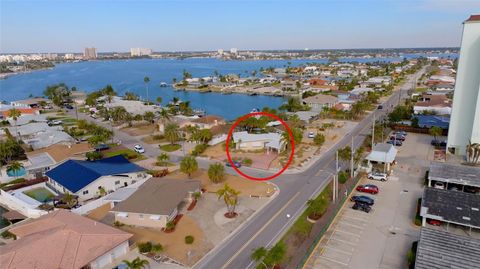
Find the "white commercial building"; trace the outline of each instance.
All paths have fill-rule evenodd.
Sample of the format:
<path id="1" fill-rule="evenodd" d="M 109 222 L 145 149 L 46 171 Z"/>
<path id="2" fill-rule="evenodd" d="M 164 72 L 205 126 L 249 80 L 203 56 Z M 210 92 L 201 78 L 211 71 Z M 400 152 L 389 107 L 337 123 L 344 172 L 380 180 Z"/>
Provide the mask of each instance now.
<path id="1" fill-rule="evenodd" d="M 474 143 L 480 143 L 480 49 L 480 15 L 472 15 L 469 19 L 464 22 L 463 36 L 462 39 L 456 83 L 454 94 L 447 146 L 450 152 L 459 155 L 466 155 L 466 146 L 469 142 Z"/>
<path id="2" fill-rule="evenodd" d="M 152 49 L 148 48 L 131 48 L 130 50 L 132 58 L 133 57 L 146 56 L 150 56 L 152 53 Z"/>

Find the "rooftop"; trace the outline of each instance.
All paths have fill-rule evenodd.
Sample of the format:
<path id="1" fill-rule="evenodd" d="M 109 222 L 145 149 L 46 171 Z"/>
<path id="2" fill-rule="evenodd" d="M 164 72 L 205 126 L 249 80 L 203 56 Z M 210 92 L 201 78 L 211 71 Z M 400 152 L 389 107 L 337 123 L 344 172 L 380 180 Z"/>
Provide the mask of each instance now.
<path id="1" fill-rule="evenodd" d="M 370 153 L 366 158 L 367 160 L 381 162 L 385 162 L 390 163 L 394 161 L 397 153 L 397 150 L 393 145 L 385 143 L 377 143 L 373 148 L 373 149 Z"/>
<path id="2" fill-rule="evenodd" d="M 415 269 L 429 269 L 433 268 L 438 269 L 449 269 L 453 268 L 460 269 L 467 269 L 476 268 L 480 263 L 480 240 L 468 237 L 458 235 L 444 231 L 427 228 L 422 228 L 420 234 L 420 238 L 417 250 L 415 266 Z"/>
<path id="3" fill-rule="evenodd" d="M 16 227 L 10 229 L 9 231 L 15 234 L 19 239 L 0 247 L 0 268 L 36 268 L 40 269 L 63 268 L 81 268 L 104 254 L 129 239 L 132 235 L 101 223 L 89 219 L 73 213 L 67 210 L 58 210 Z"/>
<path id="4" fill-rule="evenodd" d="M 420 213 L 422 217 L 437 219 L 446 222 L 453 223 L 469 227 L 480 228 L 480 195 L 477 195 L 459 191 L 430 188 L 425 188 L 422 201 L 422 208 Z"/>
<path id="5" fill-rule="evenodd" d="M 471 166 L 451 164 L 445 163 L 436 162 L 432 162 L 430 166 L 428 177 L 431 180 L 439 181 L 458 184 L 464 185 L 475 186 L 480 187 L 480 168 Z"/>
<path id="6" fill-rule="evenodd" d="M 478 15 L 472 15 L 465 21 L 468 22 L 476 22 L 480 21 L 480 14 Z"/>
<path id="7" fill-rule="evenodd" d="M 117 204 L 112 210 L 116 212 L 127 212 L 160 215 L 170 215 L 175 208 L 186 198 L 187 198 L 189 193 L 200 189 L 200 181 L 196 180 L 186 180 L 163 178 L 151 178 L 144 183 L 138 190 L 125 200 Z"/>
<path id="8" fill-rule="evenodd" d="M 303 99 L 303 102 L 309 104 L 324 104 L 333 103 L 337 101 L 338 99 L 337 97 L 330 95 L 319 94 L 314 96 L 313 96 Z"/>
<path id="9" fill-rule="evenodd" d="M 95 161 L 89 161 L 69 160 L 62 164 L 47 172 L 46 175 L 69 190 L 74 193 L 80 190 L 102 176 L 139 172 L 145 170 L 145 169 L 133 163 L 129 162 L 126 158 L 121 155 L 111 157 Z"/>
<path id="10" fill-rule="evenodd" d="M 31 157 L 45 153 L 47 154 L 57 163 L 73 157 L 77 157 L 78 155 L 83 154 L 87 152 L 92 151 L 92 147 L 87 143 L 80 143 L 76 144 L 68 145 L 59 144 L 53 145 L 46 148 L 41 149 L 26 153 L 29 160 Z"/>
<path id="11" fill-rule="evenodd" d="M 191 122 L 197 123 L 210 124 L 216 124 L 221 122 L 225 122 L 225 118 L 224 120 L 222 117 L 214 115 L 206 115 L 208 116 L 201 117 L 197 119 L 195 119 Z"/>

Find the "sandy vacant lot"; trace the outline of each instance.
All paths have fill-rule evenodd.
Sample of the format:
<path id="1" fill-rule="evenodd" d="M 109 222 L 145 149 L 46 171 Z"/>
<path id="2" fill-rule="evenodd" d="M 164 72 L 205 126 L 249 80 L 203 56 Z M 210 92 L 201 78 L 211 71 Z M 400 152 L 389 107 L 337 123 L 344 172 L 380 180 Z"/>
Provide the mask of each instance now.
<path id="1" fill-rule="evenodd" d="M 155 130 L 155 125 L 153 124 L 143 124 L 141 125 L 140 125 L 132 127 L 123 128 L 122 131 L 125 132 L 130 135 L 135 136 L 139 136 L 153 134 Z"/>
<path id="2" fill-rule="evenodd" d="M 243 178 L 244 177 L 235 176 L 227 174 L 225 175 L 225 179 L 222 183 L 214 184 L 209 180 L 207 172 L 203 170 L 200 170 L 192 175 L 192 179 L 196 179 L 202 181 L 202 187 L 206 189 L 208 193 L 209 192 L 216 192 L 220 188 L 226 183 L 230 185 L 233 188 L 241 192 L 240 196 L 258 196 L 269 197 L 275 192 L 273 185 L 266 182 L 255 181 Z M 189 177 L 184 174 L 180 172 L 175 172 L 169 175 L 169 177 L 174 178 L 182 179 L 186 179 Z"/>

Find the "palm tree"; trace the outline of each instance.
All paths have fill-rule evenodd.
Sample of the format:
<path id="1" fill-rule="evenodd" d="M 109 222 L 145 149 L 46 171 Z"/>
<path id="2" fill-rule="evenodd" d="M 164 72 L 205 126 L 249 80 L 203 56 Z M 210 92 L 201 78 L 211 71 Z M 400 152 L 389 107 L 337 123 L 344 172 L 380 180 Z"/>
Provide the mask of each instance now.
<path id="1" fill-rule="evenodd" d="M 182 160 L 180 164 L 180 171 L 188 175 L 189 178 L 191 178 L 191 174 L 197 171 L 198 169 L 198 164 L 195 158 L 191 156 L 188 156 L 183 159 Z"/>
<path id="2" fill-rule="evenodd" d="M 256 262 L 262 265 L 256 268 L 268 269 L 271 268 L 275 268 L 277 265 L 285 260 L 286 251 L 287 249 L 286 244 L 282 241 L 280 241 L 271 248 L 267 249 L 264 247 L 260 247 L 254 250 L 251 255 L 251 259 Z"/>
<path id="3" fill-rule="evenodd" d="M 164 166 L 166 165 L 169 160 L 169 157 L 167 153 L 162 153 L 158 156 L 157 157 L 157 164 Z"/>
<path id="4" fill-rule="evenodd" d="M 438 136 L 442 135 L 442 131 L 443 132 L 441 128 L 437 126 L 434 126 L 429 129 L 429 134 L 433 136 L 436 141 L 437 136 Z"/>
<path id="5" fill-rule="evenodd" d="M 125 260 L 123 260 L 123 263 L 125 263 L 129 269 L 142 269 L 149 265 L 149 261 L 145 259 L 142 259 L 138 257 L 131 261 Z"/>
<path id="6" fill-rule="evenodd" d="M 18 134 L 18 130 L 17 121 L 18 119 L 21 115 L 21 111 L 15 108 L 13 108 L 9 110 L 9 117 L 10 117 L 14 120 L 15 124 L 15 130 L 16 134 Z"/>
<path id="7" fill-rule="evenodd" d="M 147 101 L 148 105 L 150 103 L 149 96 L 148 84 L 150 81 L 149 77 L 147 76 L 144 77 L 144 81 L 146 88 Z"/>
<path id="8" fill-rule="evenodd" d="M 208 176 L 210 180 L 214 183 L 217 183 L 222 182 L 225 176 L 225 170 L 224 166 L 220 163 L 210 164 L 208 171 Z"/>
<path id="9" fill-rule="evenodd" d="M 154 122 L 155 116 L 154 112 L 150 111 L 148 111 L 144 113 L 143 118 L 146 121 L 152 123 Z"/>
<path id="10" fill-rule="evenodd" d="M 69 192 L 66 192 L 61 199 L 69 208 L 71 208 L 77 204 L 77 201 L 74 195 Z"/>
<path id="11" fill-rule="evenodd" d="M 351 150 L 350 146 L 347 146 L 343 148 L 338 150 L 338 156 L 340 160 L 346 163 L 347 162 L 351 159 Z"/>
<path id="12" fill-rule="evenodd" d="M 13 172 L 15 179 L 18 177 L 18 172 L 23 168 L 24 168 L 23 164 L 17 161 L 15 161 L 13 162 L 7 166 L 7 171 L 9 172 Z"/>
<path id="13" fill-rule="evenodd" d="M 238 196 L 240 192 L 232 188 L 227 184 L 225 184 L 223 188 L 219 189 L 216 193 L 218 197 L 218 199 L 223 199 L 227 207 L 227 211 L 228 211 L 225 216 L 231 218 L 236 216 L 236 214 L 235 210 L 238 203 Z"/>
<path id="14" fill-rule="evenodd" d="M 303 136 L 303 132 L 301 129 L 297 128 L 293 128 L 291 129 L 293 137 L 293 138 L 295 145 L 300 145 L 301 141 L 302 143 Z M 291 141 L 290 134 L 286 131 L 284 131 L 281 136 L 281 141 L 289 148 L 291 148 Z"/>
<path id="15" fill-rule="evenodd" d="M 172 144 L 173 144 L 180 139 L 179 127 L 177 124 L 173 123 L 170 123 L 165 126 L 164 135 L 167 140 Z"/>

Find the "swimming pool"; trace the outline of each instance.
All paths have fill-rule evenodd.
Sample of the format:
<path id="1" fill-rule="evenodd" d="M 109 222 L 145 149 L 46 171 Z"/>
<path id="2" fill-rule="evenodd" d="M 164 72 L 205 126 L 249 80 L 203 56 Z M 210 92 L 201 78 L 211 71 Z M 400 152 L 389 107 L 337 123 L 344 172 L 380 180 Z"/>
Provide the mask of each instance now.
<path id="1" fill-rule="evenodd" d="M 21 177 L 25 175 L 26 175 L 26 171 L 25 168 L 22 167 L 18 170 L 7 170 L 7 175 L 10 177 Z"/>
<path id="2" fill-rule="evenodd" d="M 50 201 L 51 201 L 54 196 L 54 194 L 45 188 L 43 187 L 38 187 L 40 188 L 36 188 L 26 191 L 24 191 L 24 194 L 40 202 L 44 203 Z"/>

